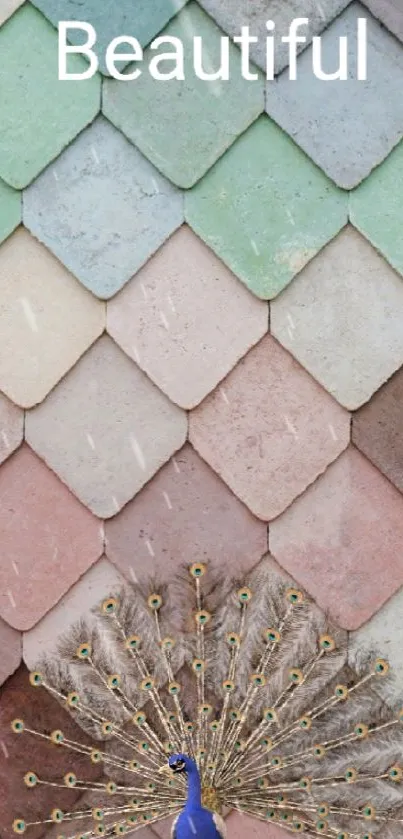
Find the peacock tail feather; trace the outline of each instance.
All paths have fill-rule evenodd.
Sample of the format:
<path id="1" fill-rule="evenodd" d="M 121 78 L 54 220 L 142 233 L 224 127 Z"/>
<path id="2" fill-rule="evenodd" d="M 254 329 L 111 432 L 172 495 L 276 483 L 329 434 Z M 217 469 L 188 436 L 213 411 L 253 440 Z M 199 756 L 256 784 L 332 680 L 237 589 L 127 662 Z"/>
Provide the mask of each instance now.
<path id="1" fill-rule="evenodd" d="M 218 579 L 206 565 L 194 564 L 165 587 L 130 585 L 116 597 L 107 598 L 88 622 L 81 621 L 62 639 L 57 656 L 41 661 L 29 677 L 33 687 L 48 690 L 63 705 L 94 743 L 90 746 L 67 738 L 62 731 L 39 732 L 17 719 L 11 724 L 17 735 L 46 738 L 52 746 L 71 752 L 71 770 L 56 782 L 36 775 L 34 766 L 25 775 L 25 784 L 32 789 L 44 784 L 55 787 L 54 809 L 40 822 L 26 822 L 22 815 L 14 821 L 15 833 L 28 832 L 32 824 L 61 825 L 62 837 L 108 837 L 131 832 L 180 812 L 186 800 L 186 779 L 180 775 L 172 777 L 159 773 L 171 753 L 184 753 L 195 759 L 201 778 L 204 807 L 219 812 L 234 809 L 303 836 L 337 839 L 396 839 L 403 835 L 403 771 L 401 765 L 403 738 L 403 710 L 386 708 L 373 685 L 380 679 L 388 678 L 388 663 L 381 658 L 368 661 L 364 673 L 354 673 L 346 664 L 346 633 L 332 626 L 315 604 L 298 589 L 288 587 L 265 558 L 246 580 Z M 74 759 L 78 753 L 103 766 L 103 779 L 89 782 L 75 774 Z M 89 803 L 66 813 L 58 807 L 57 790 L 65 787 L 81 791 Z"/>

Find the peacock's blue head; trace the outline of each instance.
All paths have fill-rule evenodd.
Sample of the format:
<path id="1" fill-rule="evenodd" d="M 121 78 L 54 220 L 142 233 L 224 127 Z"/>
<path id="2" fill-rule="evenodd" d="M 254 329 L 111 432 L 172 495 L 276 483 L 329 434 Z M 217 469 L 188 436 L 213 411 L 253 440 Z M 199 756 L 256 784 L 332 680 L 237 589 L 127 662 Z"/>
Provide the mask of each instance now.
<path id="1" fill-rule="evenodd" d="M 180 753 L 171 755 L 168 762 L 169 767 L 175 774 L 184 773 L 188 775 L 197 772 L 197 767 L 195 762 L 189 757 L 185 754 Z"/>

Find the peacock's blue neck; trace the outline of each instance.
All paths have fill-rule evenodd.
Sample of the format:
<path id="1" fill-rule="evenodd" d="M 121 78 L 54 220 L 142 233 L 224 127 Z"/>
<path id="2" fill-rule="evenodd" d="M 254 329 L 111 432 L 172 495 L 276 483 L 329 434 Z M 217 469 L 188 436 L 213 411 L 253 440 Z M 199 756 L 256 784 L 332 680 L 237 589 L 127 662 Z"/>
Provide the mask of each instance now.
<path id="1" fill-rule="evenodd" d="M 196 764 L 192 762 L 193 765 L 187 770 L 187 799 L 185 809 L 187 810 L 199 808 L 202 806 L 201 799 L 201 785 L 200 776 Z"/>

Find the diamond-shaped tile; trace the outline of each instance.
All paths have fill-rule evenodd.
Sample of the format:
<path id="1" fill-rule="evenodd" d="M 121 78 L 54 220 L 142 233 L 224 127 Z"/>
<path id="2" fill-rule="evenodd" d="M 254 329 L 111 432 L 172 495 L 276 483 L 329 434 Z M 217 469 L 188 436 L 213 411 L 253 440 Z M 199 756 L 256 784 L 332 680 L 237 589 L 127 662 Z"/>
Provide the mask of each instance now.
<path id="1" fill-rule="evenodd" d="M 362 236 L 353 227 L 348 227 L 319 254 L 271 306 L 271 328 L 274 335 L 301 363 L 341 404 L 350 409 L 357 408 L 369 399 L 373 393 L 403 362 L 403 281 Z"/>
<path id="2" fill-rule="evenodd" d="M 100 524 L 36 456 L 28 447 L 24 446 L 0 468 L 0 527 L 2 534 L 2 550 L 8 561 L 0 564 L 0 615 L 13 627 L 23 630 L 29 629 L 46 613 L 102 553 L 102 537 Z"/>
<path id="3" fill-rule="evenodd" d="M 0 0 L 0 24 L 1 24 L 14 13 L 19 6 L 21 6 L 24 0 Z"/>
<path id="4" fill-rule="evenodd" d="M 347 199 L 283 132 L 264 115 L 240 138 L 216 165 L 186 197 L 185 206 L 187 220 L 191 226 L 257 296 L 265 299 L 275 297 L 301 269 L 347 222 Z"/>
<path id="5" fill-rule="evenodd" d="M 24 418 L 23 412 L 15 405 L 8 400 L 4 395 L 0 393 L 0 464 L 9 457 L 12 452 L 21 444 L 23 438 Z"/>
<path id="6" fill-rule="evenodd" d="M 220 50 L 222 33 L 196 3 L 191 2 L 165 30 L 162 37 L 180 38 L 185 54 L 184 68 L 185 80 L 172 79 L 165 83 L 144 70 L 141 76 L 131 81 L 108 80 L 104 85 L 103 112 L 146 156 L 162 173 L 179 186 L 188 188 L 195 184 L 236 139 L 264 110 L 263 81 L 260 71 L 256 72 L 258 78 L 253 82 L 242 78 L 240 53 L 230 42 L 230 81 L 208 81 L 198 78 L 193 67 L 193 39 L 196 35 L 202 39 L 204 53 L 203 58 L 205 72 L 214 73 L 220 66 Z M 157 54 L 150 50 L 145 53 L 146 65 Z M 161 66 L 159 71 L 166 73 L 172 70 L 171 61 L 168 67 Z"/>
<path id="7" fill-rule="evenodd" d="M 348 37 L 349 63 L 349 78 L 324 81 L 314 75 L 312 67 L 312 47 L 308 48 L 297 60 L 297 80 L 290 80 L 287 70 L 274 82 L 267 82 L 266 110 L 340 187 L 351 189 L 362 181 L 387 155 L 403 135 L 403 101 L 400 94 L 403 83 L 403 51 L 400 44 L 376 21 L 360 3 L 353 2 L 321 37 L 323 61 L 322 65 L 325 72 L 335 72 L 339 64 L 339 37 Z M 360 17 L 367 17 L 368 37 L 368 68 L 366 81 L 357 79 L 357 22 Z"/>
<path id="8" fill-rule="evenodd" d="M 36 772 L 39 777 L 63 784 L 63 775 L 72 768 L 72 753 L 67 749 L 56 748 L 47 741 L 28 734 L 16 735 L 11 731 L 11 721 L 16 718 L 24 719 L 28 728 L 46 732 L 61 728 L 67 738 L 90 745 L 89 740 L 62 706 L 44 689 L 33 688 L 30 684 L 27 669 L 23 665 L 2 689 L 0 712 L 0 782 L 2 793 L 0 800 L 0 814 L 1 834 L 3 839 L 16 839 L 11 824 L 16 817 L 24 817 L 27 822 L 48 819 L 51 811 L 56 804 L 66 812 L 74 807 L 74 803 L 80 796 L 80 792 L 73 789 L 59 789 L 39 784 L 34 791 L 27 788 L 23 780 L 25 773 L 30 770 Z M 74 753 L 74 771 L 78 777 L 84 777 L 94 782 L 102 773 L 102 765 L 91 763 L 87 756 Z M 29 837 L 36 839 L 44 835 L 44 826 L 29 827 Z"/>
<path id="9" fill-rule="evenodd" d="M 46 401 L 28 414 L 26 420 L 26 438 L 32 447 L 91 510 L 100 516 L 111 517 L 125 505 L 184 442 L 187 430 L 187 420 L 184 412 L 172 404 L 122 352 L 110 338 L 104 336 L 92 347 L 69 374 L 49 396 Z"/>
<path id="10" fill-rule="evenodd" d="M 100 70 L 107 74 L 104 58 L 107 46 L 113 38 L 126 34 L 135 37 L 144 46 L 149 43 L 152 39 L 185 4 L 188 0 L 136 0 L 135 5 L 132 0 L 119 0 L 119 4 L 112 0 L 105 0 L 101 3 L 97 0 L 33 0 L 35 6 L 57 27 L 59 20 L 77 20 L 89 22 L 96 30 L 97 40 L 94 49 L 100 63 Z M 68 35 L 69 43 L 79 45 L 83 42 L 84 33 L 70 29 Z M 130 47 L 124 44 L 117 51 L 130 53 Z M 116 65 L 119 71 L 129 62 L 125 61 Z"/>
<path id="11" fill-rule="evenodd" d="M 0 643 L 2 652 L 0 660 L 0 686 L 11 675 L 17 670 L 21 662 L 21 654 L 22 640 L 20 632 L 18 632 L 2 620 L 0 618 Z"/>
<path id="12" fill-rule="evenodd" d="M 191 408 L 198 404 L 224 377 L 241 357 L 268 331 L 268 306 L 250 294 L 194 233 L 185 226 L 176 233 L 108 306 L 107 328 L 111 335 L 125 351 L 172 400 L 184 408 Z"/>
<path id="13" fill-rule="evenodd" d="M 403 499 L 397 490 L 355 448 L 350 448 L 280 517 L 270 527 L 270 546 L 273 553 L 283 567 L 300 582 L 317 601 L 320 607 L 329 611 L 332 618 L 346 629 L 356 629 L 369 619 L 403 583 Z"/>
<path id="14" fill-rule="evenodd" d="M 354 443 L 392 482 L 403 493 L 403 367 L 373 396 L 370 402 L 365 405 L 353 416 L 352 437 Z"/>
<path id="15" fill-rule="evenodd" d="M 401 703 L 403 692 L 403 648 L 402 644 L 403 622 L 403 589 L 399 590 L 365 625 L 350 635 L 349 652 L 350 663 L 358 672 L 362 672 L 366 669 L 368 660 L 378 655 L 386 658 L 390 665 L 390 675 L 387 680 L 376 680 L 374 687 L 386 700 L 394 704 Z"/>
<path id="16" fill-rule="evenodd" d="M 393 267 L 403 275 L 403 240 L 401 233 L 403 218 L 403 195 L 400 186 L 403 176 L 403 142 L 401 142 L 382 165 L 377 168 L 350 196 L 350 217 L 352 222 L 376 248 L 380 250 Z"/>
<path id="17" fill-rule="evenodd" d="M 183 201 L 180 192 L 165 180 L 143 156 L 117 131 L 104 118 L 98 118 L 24 194 L 24 224 L 50 248 L 83 284 L 99 297 L 108 298 L 117 292 L 183 221 Z"/>
<path id="18" fill-rule="evenodd" d="M 252 3 L 248 3 L 243 0 L 199 0 L 200 4 L 216 21 L 221 28 L 233 37 L 239 35 L 243 26 L 249 26 L 250 34 L 260 40 L 250 46 L 251 59 L 266 71 L 266 37 L 275 34 L 274 46 L 275 68 L 275 74 L 279 73 L 289 62 L 288 46 L 282 42 L 282 37 L 288 34 L 291 21 L 302 14 L 309 19 L 309 24 L 303 29 L 308 44 L 314 35 L 320 34 L 329 24 L 348 4 L 351 0 L 323 0 L 319 3 L 315 0 L 304 0 L 302 9 L 300 0 L 256 0 Z M 268 20 L 275 21 L 275 31 L 269 33 L 265 25 Z M 307 44 L 297 44 L 298 52 L 305 48 Z"/>
<path id="19" fill-rule="evenodd" d="M 232 839 L 245 839 L 246 835 L 250 839 L 287 839 L 291 834 L 280 826 L 261 821 L 246 815 L 233 811 L 227 818 L 226 823 L 228 834 Z"/>
<path id="20" fill-rule="evenodd" d="M 20 194 L 7 184 L 0 180 L 0 243 L 13 232 L 20 222 L 21 218 L 21 199 Z"/>
<path id="21" fill-rule="evenodd" d="M 35 669 L 44 655 L 51 656 L 55 654 L 61 637 L 74 625 L 84 618 L 87 624 L 91 619 L 91 610 L 99 605 L 108 596 L 117 594 L 124 585 L 124 580 L 119 574 L 117 569 L 103 556 L 72 587 L 62 598 L 51 611 L 46 614 L 39 623 L 23 636 L 23 657 L 26 664 L 30 669 Z"/>
<path id="22" fill-rule="evenodd" d="M 403 41 L 403 7 L 400 0 L 364 0 L 365 4 L 375 17 L 379 19 L 386 27 Z"/>
<path id="23" fill-rule="evenodd" d="M 1 68 L 0 73 L 0 107 L 2 128 L 0 138 L 0 176 L 8 183 L 17 188 L 23 188 L 39 174 L 85 126 L 92 121 L 100 108 L 100 78 L 97 74 L 88 80 L 60 82 L 58 78 L 58 37 L 56 31 L 30 3 L 25 3 L 4 25 L 0 31 Z M 82 73 L 88 65 L 81 56 L 72 56 L 70 72 Z"/>
<path id="24" fill-rule="evenodd" d="M 30 407 L 40 402 L 97 337 L 102 333 L 105 321 L 104 306 L 87 292 L 55 257 L 23 228 L 19 228 L 0 248 L 0 284 L 2 304 L 0 311 L 0 330 L 2 337 L 0 356 L 0 387 L 15 402 L 23 407 Z"/>
<path id="25" fill-rule="evenodd" d="M 350 420 L 348 415 L 277 343 L 271 336 L 267 336 L 237 366 L 218 389 L 190 414 L 190 440 L 200 454 L 258 517 L 267 520 L 279 515 L 348 445 Z"/>
<path id="26" fill-rule="evenodd" d="M 106 554 L 130 580 L 133 573 L 137 578 L 155 573 L 159 577 L 170 578 L 184 562 L 210 561 L 215 568 L 230 570 L 235 574 L 252 568 L 267 550 L 266 526 L 254 518 L 250 513 L 200 458 L 190 446 L 186 444 L 158 474 L 118 516 L 106 523 Z"/>

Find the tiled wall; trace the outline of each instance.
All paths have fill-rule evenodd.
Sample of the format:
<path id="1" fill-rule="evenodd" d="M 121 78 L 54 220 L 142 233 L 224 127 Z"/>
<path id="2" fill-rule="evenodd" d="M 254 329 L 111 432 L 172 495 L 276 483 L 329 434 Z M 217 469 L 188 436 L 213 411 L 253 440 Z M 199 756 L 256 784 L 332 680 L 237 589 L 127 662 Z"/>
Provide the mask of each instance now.
<path id="1" fill-rule="evenodd" d="M 253 566 L 268 551 L 351 635 L 351 655 L 381 649 L 396 670 L 389 697 L 397 699 L 403 686 L 403 140 L 403 7 L 400 0 L 366 0 L 366 6 L 346 0 L 199 0 L 150 0 L 137 8 L 136 33 L 145 46 L 160 31 L 179 36 L 188 47 L 194 34 L 201 34 L 214 67 L 221 33 L 237 34 L 244 23 L 263 38 L 267 18 L 274 17 L 280 36 L 296 15 L 310 16 L 310 36 L 321 34 L 330 64 L 336 37 L 348 33 L 352 56 L 358 16 L 369 18 L 369 80 L 320 83 L 312 77 L 310 46 L 298 58 L 298 82 L 288 80 L 284 47 L 277 43 L 275 83 L 242 81 L 238 48 L 231 47 L 231 83 L 213 82 L 157 83 L 145 74 L 134 82 L 117 82 L 100 73 L 84 83 L 56 81 L 57 20 L 73 18 L 93 22 L 103 48 L 113 36 L 131 30 L 133 0 L 38 0 L 34 3 L 0 0 L 0 564 L 0 720 L 0 836 L 7 839 L 15 810 L 30 806 L 39 817 L 52 801 L 45 789 L 32 801 L 20 783 L 30 761 L 62 774 L 61 759 L 36 743 L 33 753 L 21 753 L 7 729 L 16 709 L 51 727 L 68 725 L 60 709 L 27 688 L 26 670 L 42 650 L 51 650 L 60 631 L 124 578 L 141 579 L 151 571 L 167 576 L 182 562 L 206 558 L 237 573 Z M 275 828 L 255 826 L 248 835 L 276 839 Z M 252 55 L 260 67 L 265 57 L 258 44 Z M 231 837 L 246 835 L 235 817 Z"/>

